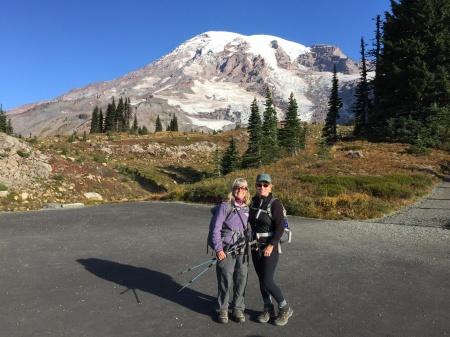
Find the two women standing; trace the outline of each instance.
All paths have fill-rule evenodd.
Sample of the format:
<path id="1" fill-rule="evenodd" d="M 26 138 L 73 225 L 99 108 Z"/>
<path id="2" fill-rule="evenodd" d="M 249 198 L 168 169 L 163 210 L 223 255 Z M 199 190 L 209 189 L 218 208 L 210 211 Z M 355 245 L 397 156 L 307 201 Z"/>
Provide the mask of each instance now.
<path id="1" fill-rule="evenodd" d="M 218 285 L 219 322 L 228 323 L 228 316 L 229 294 L 231 283 L 233 283 L 233 297 L 231 302 L 233 307 L 233 315 L 238 323 L 245 322 L 244 311 L 245 307 L 244 300 L 248 269 L 248 257 L 247 246 L 243 245 L 241 249 L 229 251 L 231 247 L 240 246 L 241 242 L 245 243 L 246 237 L 249 233 L 248 223 L 250 225 L 253 238 L 257 238 L 256 244 L 252 248 L 251 254 L 255 270 L 258 277 L 260 290 L 265 310 L 258 316 L 258 322 L 265 323 L 272 319 L 274 324 L 280 326 L 285 325 L 293 314 L 293 310 L 286 301 L 280 289 L 274 282 L 274 275 L 279 260 L 278 243 L 284 231 L 284 216 L 282 203 L 272 195 L 272 182 L 269 175 L 264 173 L 257 176 L 255 187 L 257 192 L 251 201 L 246 180 L 242 178 L 236 179 L 233 183 L 227 200 L 221 204 L 213 219 L 214 225 L 212 240 L 218 261 L 216 270 Z M 278 302 L 278 315 L 275 314 L 274 299 Z M 226 214 L 230 203 L 232 207 L 230 213 Z"/>

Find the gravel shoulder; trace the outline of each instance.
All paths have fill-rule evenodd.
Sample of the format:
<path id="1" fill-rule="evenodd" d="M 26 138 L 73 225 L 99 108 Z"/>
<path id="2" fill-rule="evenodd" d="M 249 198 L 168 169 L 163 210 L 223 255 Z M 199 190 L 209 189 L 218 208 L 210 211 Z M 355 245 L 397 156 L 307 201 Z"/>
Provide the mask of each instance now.
<path id="1" fill-rule="evenodd" d="M 373 220 L 370 222 L 411 226 L 433 227 L 437 228 L 450 229 L 450 178 L 447 178 L 438 184 L 433 190 L 431 194 L 423 198 L 417 202 L 401 210 L 385 216 L 379 219 Z"/>

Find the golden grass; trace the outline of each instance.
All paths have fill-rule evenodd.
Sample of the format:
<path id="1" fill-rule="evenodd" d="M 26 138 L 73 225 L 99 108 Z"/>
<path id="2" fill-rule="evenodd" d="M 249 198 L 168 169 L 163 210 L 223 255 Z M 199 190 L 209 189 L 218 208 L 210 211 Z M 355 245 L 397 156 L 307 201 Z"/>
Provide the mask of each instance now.
<path id="1" fill-rule="evenodd" d="M 252 188 L 257 173 L 265 172 L 271 175 L 274 185 L 274 194 L 283 201 L 290 215 L 328 219 L 371 219 L 404 207 L 430 192 L 436 182 L 450 174 L 450 154 L 433 149 L 428 156 L 415 156 L 407 152 L 408 144 L 374 143 L 363 141 L 351 141 L 339 142 L 331 148 L 327 157 L 321 156 L 318 144 L 322 125 L 309 125 L 307 147 L 296 156 L 286 158 L 276 163 L 257 169 L 239 170 L 224 177 L 213 177 L 215 151 L 202 152 L 185 150 L 187 154 L 181 158 L 147 153 L 132 153 L 128 151 L 117 151 L 110 154 L 100 151 L 103 146 L 121 149 L 138 144 L 143 147 L 156 143 L 172 148 L 181 147 L 201 142 L 208 142 L 219 146 L 222 155 L 233 136 L 241 155 L 246 150 L 248 138 L 245 128 L 216 134 L 164 132 L 142 136 L 125 134 L 101 135 L 88 135 L 89 142 L 67 142 L 67 136 L 40 138 L 29 143 L 49 155 L 54 177 L 44 183 L 45 191 L 27 191 L 38 197 L 25 203 L 11 197 L 0 201 L 0 210 L 19 210 L 40 208 L 45 202 L 86 202 L 83 193 L 94 191 L 100 193 L 106 202 L 120 202 L 138 200 L 169 200 L 208 203 L 217 203 L 228 191 L 230 182 L 237 177 L 245 177 Z M 364 158 L 349 158 L 348 151 L 359 151 Z M 66 160 L 62 155 L 73 157 L 75 161 Z M 15 195 L 21 191 L 10 191 Z M 251 188 L 250 192 L 255 194 L 255 189 Z M 344 128 L 340 129 L 344 132 L 349 132 Z"/>

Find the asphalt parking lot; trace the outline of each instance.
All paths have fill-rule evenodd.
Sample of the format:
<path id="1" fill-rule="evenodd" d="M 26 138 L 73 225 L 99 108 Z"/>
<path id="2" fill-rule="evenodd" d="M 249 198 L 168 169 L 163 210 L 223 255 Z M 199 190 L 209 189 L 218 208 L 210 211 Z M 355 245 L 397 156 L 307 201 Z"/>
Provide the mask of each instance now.
<path id="1" fill-rule="evenodd" d="M 216 282 L 214 270 L 208 271 L 182 291 L 177 291 L 203 269 L 199 269 L 180 275 L 181 271 L 211 258 L 206 252 L 206 238 L 210 215 L 208 206 L 176 203 L 141 202 L 99 206 L 0 214 L 0 335 L 7 336 L 255 336 L 446 336 L 450 334 L 450 230 L 438 227 L 406 226 L 388 223 L 327 221 L 290 217 L 290 225 L 294 232 L 293 243 L 284 245 L 276 276 L 277 281 L 294 310 L 294 314 L 285 327 L 257 323 L 255 319 L 262 307 L 255 274 L 251 265 L 246 297 L 246 322 L 241 324 L 231 321 L 227 324 L 216 324 L 215 304 Z"/>

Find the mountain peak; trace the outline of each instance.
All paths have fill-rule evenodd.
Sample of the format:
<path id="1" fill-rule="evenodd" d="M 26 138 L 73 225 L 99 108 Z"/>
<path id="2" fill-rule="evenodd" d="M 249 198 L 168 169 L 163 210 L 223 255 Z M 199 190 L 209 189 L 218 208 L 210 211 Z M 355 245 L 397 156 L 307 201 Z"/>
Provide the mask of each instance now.
<path id="1" fill-rule="evenodd" d="M 358 64 L 346 57 L 339 47 L 327 45 L 316 45 L 309 47 L 271 35 L 253 35 L 249 36 L 223 31 L 209 31 L 191 38 L 166 55 L 144 67 L 111 81 L 94 83 L 81 88 L 76 88 L 53 100 L 34 104 L 24 109 L 18 108 L 8 112 L 11 116 L 14 130 L 25 135 L 33 134 L 38 136 L 89 131 L 90 117 L 95 106 L 106 109 L 112 98 L 129 97 L 138 118 L 138 123 L 152 131 L 158 114 L 163 124 L 168 124 L 173 114 L 177 115 L 181 132 L 195 130 L 209 132 L 213 130 L 234 128 L 236 124 L 247 125 L 251 102 L 256 98 L 263 112 L 266 88 L 270 87 L 280 120 L 285 112 L 291 91 L 298 102 L 300 120 L 310 122 L 322 122 L 326 115 L 333 65 L 337 65 L 342 77 L 340 81 L 344 104 L 341 115 L 348 119 L 351 113 L 352 91 L 359 76 Z"/>

